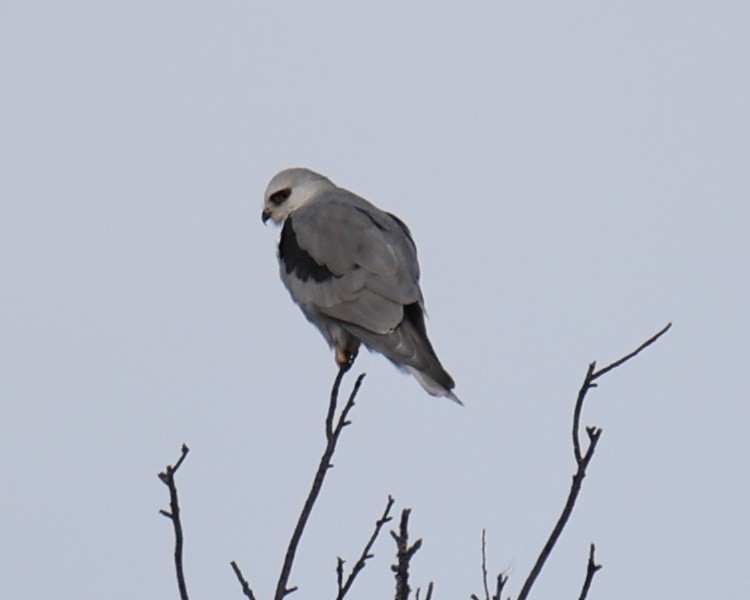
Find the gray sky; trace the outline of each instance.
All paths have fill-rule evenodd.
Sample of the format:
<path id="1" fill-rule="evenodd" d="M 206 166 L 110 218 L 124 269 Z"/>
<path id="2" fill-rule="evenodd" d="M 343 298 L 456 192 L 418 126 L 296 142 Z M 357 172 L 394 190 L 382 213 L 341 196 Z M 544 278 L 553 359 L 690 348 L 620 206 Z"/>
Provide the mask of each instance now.
<path id="1" fill-rule="evenodd" d="M 308 165 L 407 221 L 419 245 L 431 337 L 467 407 L 435 399 L 377 355 L 361 354 L 354 370 L 369 374 L 291 575 L 299 598 L 334 597 L 336 555 L 355 560 L 389 494 L 412 509 L 412 536 L 425 538 L 411 572 L 415 586 L 435 580 L 437 598 L 465 598 L 480 591 L 479 534 L 487 527 L 489 567 L 510 572 L 509 591 L 515 595 L 561 508 L 574 467 L 569 438 L 573 399 L 590 359 L 607 364 L 672 320 L 675 328 L 649 352 L 607 377 L 589 399 L 583 419 L 605 429 L 573 518 L 537 587 L 536 598 L 577 598 L 591 540 L 601 563 L 592 598 L 740 598 L 747 590 L 750 449 L 748 396 L 750 67 L 749 7 L 743 2 L 485 3 L 479 7 L 382 3 L 368 8 L 346 4 L 147 2 L 97 3 L 5 2 L 0 10 L 0 287 L 0 386 L 3 414 L 0 424 L 0 598 L 175 598 L 171 525 L 156 512 L 167 505 L 167 490 L 155 477 L 185 442 L 193 449 L 179 477 L 186 532 L 186 569 L 194 598 L 240 598 L 228 561 L 237 559 L 260 597 L 271 594 L 292 528 L 323 446 L 322 422 L 335 364 L 319 333 L 306 323 L 277 278 L 276 229 L 260 225 L 261 195 L 270 176 L 286 166 Z M 392 588 L 393 542 L 384 534 L 352 597 L 388 598 Z"/>

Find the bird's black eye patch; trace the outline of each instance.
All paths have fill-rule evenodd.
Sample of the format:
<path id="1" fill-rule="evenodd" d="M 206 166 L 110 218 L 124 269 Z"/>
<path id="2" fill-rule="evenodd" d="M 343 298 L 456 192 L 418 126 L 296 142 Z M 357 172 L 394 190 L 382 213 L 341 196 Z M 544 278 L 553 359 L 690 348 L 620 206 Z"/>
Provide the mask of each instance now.
<path id="1" fill-rule="evenodd" d="M 285 188 L 275 192 L 269 196 L 269 202 L 277 206 L 281 205 L 288 199 L 291 194 L 291 188 Z"/>

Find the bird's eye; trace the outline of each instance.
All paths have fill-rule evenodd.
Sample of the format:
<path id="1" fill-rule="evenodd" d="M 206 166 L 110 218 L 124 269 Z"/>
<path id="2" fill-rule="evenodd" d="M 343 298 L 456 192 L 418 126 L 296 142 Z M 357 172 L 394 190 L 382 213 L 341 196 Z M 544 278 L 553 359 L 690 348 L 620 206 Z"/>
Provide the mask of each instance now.
<path id="1" fill-rule="evenodd" d="M 291 194 L 291 188 L 285 188 L 275 192 L 269 196 L 269 202 L 277 206 L 281 205 L 284 202 L 288 199 Z"/>

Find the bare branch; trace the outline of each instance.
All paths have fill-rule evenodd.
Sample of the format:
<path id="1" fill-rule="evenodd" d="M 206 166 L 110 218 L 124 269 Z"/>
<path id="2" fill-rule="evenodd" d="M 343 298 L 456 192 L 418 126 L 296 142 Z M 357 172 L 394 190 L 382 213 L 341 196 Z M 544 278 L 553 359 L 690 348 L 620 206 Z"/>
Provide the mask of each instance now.
<path id="1" fill-rule="evenodd" d="M 170 498 L 170 511 L 160 510 L 159 513 L 168 518 L 172 521 L 174 530 L 175 542 L 174 557 L 176 576 L 181 600 L 188 600 L 188 596 L 183 567 L 183 547 L 184 541 L 177 490 L 174 478 L 175 474 L 182 464 L 190 450 L 184 443 L 181 449 L 181 455 L 174 466 L 168 465 L 158 476 L 161 481 L 168 487 Z"/>
<path id="2" fill-rule="evenodd" d="M 425 599 L 426 600 L 431 600 L 433 591 L 433 582 L 428 583 L 427 593 Z M 417 588 L 416 592 L 415 593 L 415 600 L 420 600 L 420 598 L 421 588 Z"/>
<path id="3" fill-rule="evenodd" d="M 334 426 L 334 419 L 340 383 L 350 365 L 346 365 L 338 370 L 332 389 L 325 427 L 327 443 L 315 474 L 311 488 L 299 517 L 288 546 L 273 600 L 280 600 L 297 589 L 296 587 L 288 588 L 287 586 L 297 549 L 306 525 L 323 484 L 328 469 L 332 467 L 331 460 L 341 433 L 344 427 L 350 423 L 347 419 L 348 414 L 355 404 L 355 400 L 365 374 L 360 374 L 356 379 L 353 389 Z"/>
<path id="4" fill-rule="evenodd" d="M 396 589 L 395 600 L 408 600 L 411 589 L 408 584 L 410 560 L 423 544 L 421 539 L 416 540 L 411 547 L 408 543 L 408 522 L 411 509 L 405 508 L 402 513 L 398 535 L 392 530 L 391 535 L 396 542 L 397 548 L 397 564 L 391 566 L 391 570 L 395 573 L 396 585 Z M 428 592 L 428 598 L 431 594 L 432 584 L 429 585 Z"/>
<path id="5" fill-rule="evenodd" d="M 572 435 L 575 460 L 577 464 L 580 464 L 583 458 L 581 452 L 581 448 L 579 436 L 580 426 L 580 417 L 585 397 L 587 393 L 592 386 L 592 378 L 596 365 L 596 361 L 589 364 L 582 386 L 578 393 L 577 399 L 574 408 Z"/>
<path id="6" fill-rule="evenodd" d="M 496 582 L 496 592 L 490 597 L 488 581 L 488 571 L 486 565 L 486 530 L 482 529 L 482 536 L 481 550 L 482 558 L 482 579 L 484 590 L 485 600 L 501 600 L 502 591 L 504 586 L 507 581 L 507 576 L 503 573 L 498 574 Z M 473 594 L 469 597 L 473 600 L 480 600 L 478 596 Z"/>
<path id="7" fill-rule="evenodd" d="M 342 600 L 350 589 L 360 571 L 364 568 L 367 560 L 373 557 L 371 550 L 383 526 L 391 520 L 390 512 L 395 500 L 389 494 L 385 510 L 381 517 L 376 522 L 374 531 L 359 558 L 355 564 L 345 582 L 343 582 L 343 568 L 344 560 L 337 558 L 337 573 L 338 589 L 337 600 Z"/>
<path id="8" fill-rule="evenodd" d="M 485 599 L 490 600 L 489 593 L 488 582 L 487 580 L 488 574 L 486 566 L 486 529 L 482 529 L 482 542 L 481 546 L 482 562 L 482 575 L 483 583 L 485 594 Z"/>
<path id="9" fill-rule="evenodd" d="M 239 567 L 235 561 L 231 561 L 230 564 L 237 578 L 241 585 L 243 594 L 250 600 L 257 600 L 248 582 L 244 577 Z"/>
<path id="10" fill-rule="evenodd" d="M 508 580 L 508 576 L 503 573 L 499 573 L 497 577 L 496 586 L 496 593 L 492 596 L 492 600 L 501 600 L 501 597 L 503 589 Z"/>
<path id="11" fill-rule="evenodd" d="M 340 367 L 333 384 L 330 396 L 329 406 L 326 418 L 326 437 L 329 442 L 333 434 L 333 422 L 335 414 L 340 385 L 344 375 L 348 371 L 349 367 Z"/>
<path id="12" fill-rule="evenodd" d="M 481 545 L 481 551 L 482 561 L 481 565 L 482 573 L 482 580 L 485 596 L 485 600 L 490 600 L 488 581 L 488 573 L 486 565 L 486 529 L 483 528 L 482 532 Z"/>
<path id="13" fill-rule="evenodd" d="M 656 341 L 672 327 L 672 323 L 670 321 L 663 329 L 647 340 L 636 349 L 630 353 L 598 371 L 592 376 L 592 381 L 602 376 L 608 372 L 620 366 L 638 354 Z"/>
<path id="14" fill-rule="evenodd" d="M 586 474 L 586 470 L 593 455 L 602 432 L 601 428 L 590 426 L 585 429 L 590 442 L 588 448 L 583 453 L 580 442 L 580 418 L 584 401 L 589 390 L 597 385 L 594 381 L 600 377 L 625 363 L 661 337 L 671 326 L 671 322 L 664 328 L 641 345 L 635 350 L 607 366 L 597 372 L 595 361 L 589 364 L 583 383 L 579 391 L 574 409 L 572 435 L 574 452 L 577 468 L 573 477 L 569 493 L 561 514 L 521 589 L 517 600 L 526 600 L 532 587 L 567 523 L 571 515 Z"/>
<path id="15" fill-rule="evenodd" d="M 337 565 L 336 569 L 337 581 L 337 588 L 338 592 L 337 597 L 342 597 L 343 583 L 343 566 L 345 561 L 341 557 L 337 557 Z"/>
<path id="16" fill-rule="evenodd" d="M 579 595 L 579 600 L 586 600 L 591 583 L 596 572 L 603 566 L 595 563 L 594 552 L 595 554 L 595 546 L 592 542 L 590 549 L 586 575 L 580 596 Z"/>

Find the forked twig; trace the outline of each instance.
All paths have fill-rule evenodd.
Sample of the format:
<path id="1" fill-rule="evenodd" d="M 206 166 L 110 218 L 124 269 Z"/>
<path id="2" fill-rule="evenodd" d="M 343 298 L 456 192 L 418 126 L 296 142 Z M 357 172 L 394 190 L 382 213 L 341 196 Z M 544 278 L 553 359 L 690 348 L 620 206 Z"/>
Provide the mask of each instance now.
<path id="1" fill-rule="evenodd" d="M 182 464 L 190 450 L 184 443 L 181 449 L 181 455 L 175 465 L 167 465 L 164 471 L 160 472 L 158 476 L 161 481 L 168 487 L 170 498 L 170 511 L 160 510 L 159 513 L 172 521 L 174 530 L 175 542 L 174 557 L 176 576 L 181 600 L 188 600 L 187 587 L 184 574 L 183 565 L 183 547 L 184 541 L 177 490 L 174 478 L 175 474 Z"/>
<path id="2" fill-rule="evenodd" d="M 334 419 L 340 383 L 349 366 L 340 368 L 333 385 L 326 421 L 326 446 L 320 460 L 311 488 L 299 517 L 288 546 L 273 600 L 280 600 L 297 589 L 296 587 L 288 588 L 288 582 L 297 549 L 306 525 L 323 484 L 328 469 L 332 467 L 331 460 L 341 433 L 344 427 L 350 423 L 347 419 L 348 414 L 355 404 L 355 400 L 365 374 L 360 374 L 356 379 L 353 389 L 334 426 Z"/>
<path id="3" fill-rule="evenodd" d="M 572 433 L 573 447 L 577 468 L 573 477 L 569 493 L 561 514 L 521 589 L 517 600 L 526 600 L 533 584 L 540 573 L 569 519 L 581 489 L 588 465 L 594 453 L 602 431 L 599 427 L 589 426 L 585 428 L 590 443 L 584 453 L 581 448 L 580 437 L 580 418 L 585 397 L 590 389 L 597 386 L 595 380 L 625 363 L 657 340 L 670 329 L 672 324 L 668 323 L 663 329 L 647 340 L 633 351 L 603 368 L 597 371 L 595 361 L 589 364 L 583 383 L 578 393 L 574 411 Z M 598 569 L 594 568 L 591 572 L 591 578 Z M 592 581 L 587 577 L 589 586 Z"/>
<path id="4" fill-rule="evenodd" d="M 508 580 L 508 575 L 503 573 L 499 573 L 497 577 L 496 584 L 496 590 L 494 595 L 493 595 L 491 600 L 501 600 L 503 589 Z"/>
<path id="5" fill-rule="evenodd" d="M 508 576 L 503 573 L 497 574 L 495 593 L 490 597 L 488 578 L 488 572 L 486 564 L 486 529 L 482 529 L 481 551 L 482 557 L 482 580 L 485 596 L 485 600 L 501 600 L 503 588 L 507 581 Z M 479 600 L 479 596 L 472 594 L 470 598 L 473 600 Z"/>
<path id="6" fill-rule="evenodd" d="M 367 560 L 373 557 L 371 550 L 383 526 L 391 520 L 390 512 L 395 500 L 389 494 L 386 507 L 381 517 L 376 522 L 374 531 L 359 558 L 353 567 L 345 582 L 343 579 L 343 566 L 345 561 L 341 558 L 337 558 L 337 581 L 338 591 L 336 599 L 342 600 L 350 589 L 360 571 L 364 568 Z"/>
<path id="7" fill-rule="evenodd" d="M 295 591 L 297 587 L 287 587 L 289 578 L 299 544 L 306 525 L 323 484 L 328 469 L 333 466 L 331 462 L 339 438 L 344 427 L 351 423 L 347 419 L 348 414 L 355 404 L 355 400 L 365 374 L 361 374 L 357 377 L 351 393 L 339 416 L 334 425 L 335 415 L 340 385 L 342 380 L 350 365 L 346 365 L 340 368 L 333 383 L 325 423 L 326 445 L 314 477 L 313 482 L 297 522 L 287 549 L 274 596 L 274 600 L 281 600 L 287 595 Z M 254 594 L 236 562 L 232 560 L 230 564 L 242 588 L 244 595 L 249 599 L 254 600 Z M 369 546 L 365 553 L 369 553 Z"/>

